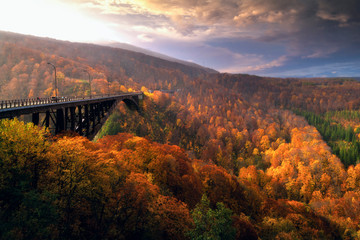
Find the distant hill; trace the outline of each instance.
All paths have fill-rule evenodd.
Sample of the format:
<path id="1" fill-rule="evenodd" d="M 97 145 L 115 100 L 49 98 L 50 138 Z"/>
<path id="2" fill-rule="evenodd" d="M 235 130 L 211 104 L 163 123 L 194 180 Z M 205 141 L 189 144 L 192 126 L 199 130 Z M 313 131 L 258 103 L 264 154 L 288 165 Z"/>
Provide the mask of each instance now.
<path id="1" fill-rule="evenodd" d="M 53 69 L 46 63 L 51 62 L 57 67 L 60 90 L 64 95 L 75 94 L 88 94 L 86 88 L 88 76 L 84 73 L 84 69 L 89 70 L 92 80 L 94 94 L 104 93 L 112 89 L 118 89 L 122 86 L 126 89 L 131 88 L 139 90 L 143 86 L 152 89 L 161 89 L 170 90 L 184 87 L 184 81 L 197 77 L 205 76 L 216 71 L 191 63 L 185 62 L 161 55 L 161 58 L 141 53 L 139 49 L 132 51 L 114 47 L 83 43 L 76 43 L 13 33 L 0 31 L 0 99 L 21 98 L 35 96 L 50 96 L 53 92 Z M 158 54 L 147 52 L 152 55 Z"/>
<path id="2" fill-rule="evenodd" d="M 175 58 L 159 53 L 149 50 L 142 48 L 130 44 L 115 42 L 117 43 L 105 43 L 102 45 L 118 48 L 141 53 L 158 58 L 169 61 L 178 63 L 197 68 L 199 68 L 208 72 L 209 73 L 219 73 L 215 70 L 210 68 L 207 68 L 195 63 L 181 60 Z"/>

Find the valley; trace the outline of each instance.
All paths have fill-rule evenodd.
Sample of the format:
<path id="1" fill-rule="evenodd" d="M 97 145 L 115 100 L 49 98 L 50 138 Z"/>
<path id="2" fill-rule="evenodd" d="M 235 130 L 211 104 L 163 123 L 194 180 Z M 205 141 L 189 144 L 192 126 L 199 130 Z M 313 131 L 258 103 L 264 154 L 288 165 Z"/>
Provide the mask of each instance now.
<path id="1" fill-rule="evenodd" d="M 66 131 L 54 136 L 47 129 L 16 120 L 0 120 L 0 223 L 0 239 L 205 239 L 360 239 L 360 164 L 359 160 L 360 82 L 351 78 L 335 78 L 313 79 L 261 77 L 255 75 L 222 73 L 193 64 L 188 65 L 114 47 L 67 42 L 10 33 L 0 31 L 0 100 L 55 96 L 53 69 L 46 63 L 50 62 L 56 66 L 59 96 L 84 96 L 142 91 L 145 98 L 139 102 L 140 111 L 130 111 L 124 102 L 119 102 L 93 142 L 73 132 Z"/>

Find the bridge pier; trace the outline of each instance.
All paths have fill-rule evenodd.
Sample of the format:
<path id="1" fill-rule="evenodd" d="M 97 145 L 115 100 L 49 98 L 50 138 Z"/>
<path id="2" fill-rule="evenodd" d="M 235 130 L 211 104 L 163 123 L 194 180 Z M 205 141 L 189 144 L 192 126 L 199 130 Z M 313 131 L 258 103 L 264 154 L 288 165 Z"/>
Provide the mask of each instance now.
<path id="1" fill-rule="evenodd" d="M 105 113 L 104 107 L 105 108 L 106 108 L 106 104 L 101 104 L 101 109 L 100 110 L 102 119 L 104 117 Z"/>
<path id="2" fill-rule="evenodd" d="M 64 111 L 64 126 L 65 124 L 64 128 L 67 129 L 69 129 L 69 126 L 68 128 L 69 124 L 68 123 L 70 122 L 69 113 L 69 108 L 65 108 Z"/>
<path id="3" fill-rule="evenodd" d="M 98 104 L 96 107 L 96 113 L 97 119 L 97 123 L 98 125 L 101 121 L 101 110 L 103 106 L 103 104 Z"/>
<path id="4" fill-rule="evenodd" d="M 78 107 L 78 131 L 77 131 L 79 135 L 84 135 L 82 134 L 83 128 L 83 120 L 82 111 L 82 107 L 80 104 Z"/>
<path id="5" fill-rule="evenodd" d="M 89 135 L 90 131 L 90 126 L 89 111 L 89 105 L 86 105 L 84 106 L 85 110 L 84 115 L 85 123 L 86 131 L 86 135 Z"/>
<path id="6" fill-rule="evenodd" d="M 95 128 L 96 122 L 95 107 L 95 105 L 94 104 L 90 104 L 90 120 L 92 124 L 91 130 L 90 133 L 93 133 Z"/>
<path id="7" fill-rule="evenodd" d="M 48 129 L 50 125 L 50 111 L 46 111 L 45 124 L 45 125 Z"/>
<path id="8" fill-rule="evenodd" d="M 39 113 L 33 113 L 32 116 L 32 123 L 37 126 L 38 124 L 39 126 Z"/>
<path id="9" fill-rule="evenodd" d="M 61 108 L 56 110 L 56 117 L 55 130 L 55 134 L 57 134 L 65 130 L 65 120 L 64 109 Z"/>
<path id="10" fill-rule="evenodd" d="M 71 131 L 75 131 L 76 116 L 75 111 L 76 111 L 76 107 L 70 107 L 70 129 Z"/>

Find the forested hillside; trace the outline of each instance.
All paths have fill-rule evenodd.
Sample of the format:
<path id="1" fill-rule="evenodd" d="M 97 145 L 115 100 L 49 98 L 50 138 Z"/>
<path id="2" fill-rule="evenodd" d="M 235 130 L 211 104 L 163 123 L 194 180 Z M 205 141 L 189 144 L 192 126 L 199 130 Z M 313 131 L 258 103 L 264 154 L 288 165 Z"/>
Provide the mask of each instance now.
<path id="1" fill-rule="evenodd" d="M 88 94 L 87 75 L 82 69 L 87 69 L 93 77 L 93 95 L 122 91 L 142 90 L 145 95 L 139 112 L 129 111 L 122 102 L 117 107 L 93 142 L 69 132 L 51 137 L 45 129 L 13 120 L 0 121 L 0 223 L 0 238 L 11 239 L 360 239 L 360 175 L 359 152 L 351 149 L 358 146 L 360 121 L 359 98 L 360 82 L 348 79 L 286 79 L 266 78 L 247 75 L 209 74 L 202 70 L 112 48 L 54 41 L 49 39 L 23 38 L 6 34 L 0 35 L 1 57 L 0 68 L 1 98 L 36 96 L 51 96 L 53 92 L 53 76 L 48 60 L 59 66 L 61 93 L 72 95 Z M 174 90 L 171 94 L 156 90 Z"/>
<path id="2" fill-rule="evenodd" d="M 104 94 L 109 92 L 113 93 L 121 91 L 126 91 L 130 88 L 139 90 L 143 85 L 153 89 L 173 89 L 182 88 L 187 78 L 203 75 L 209 71 L 204 68 L 189 66 L 145 55 L 141 53 L 128 51 L 122 49 L 88 44 L 67 42 L 9 33 L 0 31 L 0 99 L 12 99 L 34 97 L 50 97 L 54 91 L 54 69 L 46 63 L 50 62 L 56 66 L 59 92 L 61 96 L 74 95 L 78 96 L 89 95 L 88 75 L 84 70 L 90 73 L 93 94 Z"/>

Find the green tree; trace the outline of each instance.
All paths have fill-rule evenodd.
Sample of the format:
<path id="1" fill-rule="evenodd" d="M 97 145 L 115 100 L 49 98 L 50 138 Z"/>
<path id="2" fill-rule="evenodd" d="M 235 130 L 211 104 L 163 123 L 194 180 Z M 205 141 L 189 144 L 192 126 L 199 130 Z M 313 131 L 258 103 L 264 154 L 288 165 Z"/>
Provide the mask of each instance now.
<path id="1" fill-rule="evenodd" d="M 188 235 L 191 239 L 198 240 L 206 240 L 235 239 L 236 233 L 236 229 L 232 225 L 232 211 L 224 206 L 224 204 L 219 202 L 216 204 L 218 208 L 214 210 L 210 208 L 210 201 L 204 193 L 200 202 L 192 212 L 192 216 L 194 221 L 195 228 L 189 231 Z"/>
<path id="2" fill-rule="evenodd" d="M 51 238 L 56 217 L 56 209 L 53 204 L 54 196 L 44 189 L 46 182 L 46 174 L 49 164 L 46 154 L 49 144 L 46 138 L 46 131 L 37 127 L 30 123 L 26 124 L 15 119 L 13 120 L 1 120 L 0 123 L 0 239 L 46 239 Z"/>

